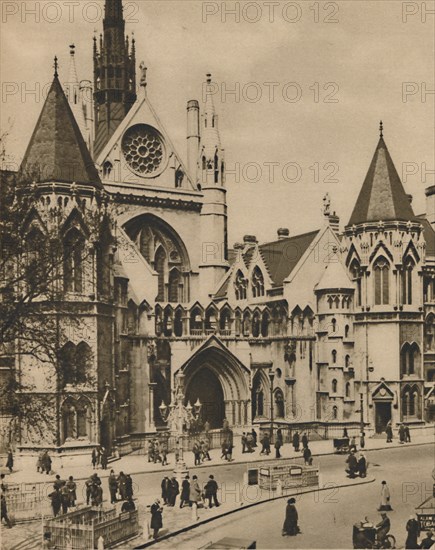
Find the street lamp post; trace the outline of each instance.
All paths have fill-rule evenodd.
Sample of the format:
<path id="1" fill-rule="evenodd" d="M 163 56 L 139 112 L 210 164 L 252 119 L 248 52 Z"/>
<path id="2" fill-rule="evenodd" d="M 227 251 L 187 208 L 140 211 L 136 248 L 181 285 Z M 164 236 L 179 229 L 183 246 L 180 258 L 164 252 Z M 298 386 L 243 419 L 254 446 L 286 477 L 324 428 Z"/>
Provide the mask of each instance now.
<path id="1" fill-rule="evenodd" d="M 178 374 L 175 379 L 175 388 L 172 392 L 171 402 L 169 407 L 162 401 L 159 407 L 160 414 L 163 420 L 168 423 L 169 430 L 176 438 L 176 445 L 178 457 L 174 470 L 174 474 L 180 484 L 183 478 L 188 472 L 183 455 L 183 438 L 185 425 L 189 429 L 191 422 L 198 418 L 202 405 L 198 397 L 193 406 L 188 402 L 187 405 L 184 405 L 184 374 Z"/>
<path id="2" fill-rule="evenodd" d="M 272 444 L 273 438 L 273 424 L 274 420 L 273 399 L 273 391 L 274 373 L 272 369 L 270 369 L 268 373 L 268 374 L 270 381 L 270 419 L 271 423 L 270 428 L 270 441 Z"/>
<path id="3" fill-rule="evenodd" d="M 364 431 L 364 417 L 363 398 L 364 396 L 362 392 L 360 394 L 360 430 L 362 434 Z"/>

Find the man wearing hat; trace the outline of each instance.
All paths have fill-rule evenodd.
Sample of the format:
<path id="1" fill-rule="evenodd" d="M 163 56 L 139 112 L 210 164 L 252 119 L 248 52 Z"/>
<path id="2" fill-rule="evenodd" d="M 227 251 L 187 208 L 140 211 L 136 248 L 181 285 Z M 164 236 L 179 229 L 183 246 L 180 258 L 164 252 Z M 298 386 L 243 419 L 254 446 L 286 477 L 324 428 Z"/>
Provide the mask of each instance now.
<path id="1" fill-rule="evenodd" d="M 407 536 L 405 544 L 405 549 L 413 549 L 418 548 L 418 542 L 417 542 L 420 529 L 419 523 L 416 518 L 415 515 L 411 515 L 406 525 Z"/>
<path id="2" fill-rule="evenodd" d="M 298 514 L 295 506 L 295 502 L 296 502 L 295 498 L 290 498 L 287 502 L 285 519 L 282 532 L 282 536 L 295 536 L 299 532 L 298 523 Z"/>

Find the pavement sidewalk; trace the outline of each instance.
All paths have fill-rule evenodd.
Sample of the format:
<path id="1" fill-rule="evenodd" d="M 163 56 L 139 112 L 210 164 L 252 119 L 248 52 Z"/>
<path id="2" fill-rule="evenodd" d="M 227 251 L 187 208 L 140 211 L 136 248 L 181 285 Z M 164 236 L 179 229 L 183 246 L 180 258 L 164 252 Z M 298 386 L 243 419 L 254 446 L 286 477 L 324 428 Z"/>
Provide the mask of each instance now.
<path id="1" fill-rule="evenodd" d="M 36 457 L 15 457 L 14 471 L 11 475 L 4 467 L 0 470 L 7 474 L 7 481 L 11 483 L 25 483 L 44 482 L 54 479 L 54 475 L 58 473 L 64 478 L 72 474 L 76 480 L 87 479 L 92 472 L 91 457 L 89 457 L 89 464 L 77 463 L 77 457 L 68 457 L 62 458 L 61 467 L 51 475 L 36 473 Z M 122 471 L 133 475 L 158 472 L 171 472 L 175 465 L 175 457 L 173 453 L 168 454 L 168 466 L 162 466 L 158 463 L 149 462 L 146 454 L 131 453 L 109 463 L 108 470 L 97 469 L 100 477 L 108 477 L 111 468 L 118 472 Z M 435 443 L 435 432 L 429 434 L 420 434 L 413 436 L 412 443 L 400 444 L 397 438 L 391 443 L 386 443 L 385 438 L 366 438 L 364 451 L 369 452 L 375 450 L 379 450 L 404 446 L 415 446 Z M 275 453 L 272 447 L 270 456 L 260 455 L 261 447 L 257 447 L 253 453 L 242 453 L 240 437 L 235 436 L 234 440 L 233 459 L 231 464 L 249 463 L 270 460 L 275 460 Z M 333 454 L 334 450 L 332 440 L 309 441 L 309 446 L 314 457 L 319 456 Z M 227 463 L 221 457 L 221 449 L 211 449 L 210 454 L 212 460 L 203 463 L 195 468 L 210 467 Z M 302 452 L 296 453 L 291 444 L 285 444 L 281 449 L 282 458 L 301 458 Z M 184 452 L 184 458 L 187 468 L 194 468 L 194 457 L 192 452 Z"/>

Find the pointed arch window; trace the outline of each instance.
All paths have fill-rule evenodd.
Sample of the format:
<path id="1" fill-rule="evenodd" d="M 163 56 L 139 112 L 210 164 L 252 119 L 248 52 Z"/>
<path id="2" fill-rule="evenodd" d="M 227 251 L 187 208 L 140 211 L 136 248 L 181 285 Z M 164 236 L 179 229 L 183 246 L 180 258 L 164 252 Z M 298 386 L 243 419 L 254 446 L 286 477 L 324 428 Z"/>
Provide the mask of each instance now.
<path id="1" fill-rule="evenodd" d="M 345 392 L 346 398 L 350 398 L 351 394 L 351 386 L 350 382 L 347 382 L 345 388 Z"/>
<path id="2" fill-rule="evenodd" d="M 410 258 L 405 261 L 402 273 L 402 300 L 403 304 L 412 304 L 412 284 L 414 264 L 413 260 Z"/>
<path id="3" fill-rule="evenodd" d="M 173 268 L 169 273 L 168 294 L 168 302 L 179 302 L 179 294 L 181 278 L 180 272 L 177 268 Z"/>
<path id="4" fill-rule="evenodd" d="M 332 409 L 332 416 L 333 420 L 337 420 L 338 418 L 338 408 L 335 404 Z"/>
<path id="5" fill-rule="evenodd" d="M 261 334 L 263 337 L 267 337 L 268 336 L 269 328 L 270 317 L 268 311 L 264 312 L 262 316 L 261 327 Z"/>
<path id="6" fill-rule="evenodd" d="M 331 385 L 332 393 L 337 393 L 337 389 L 338 385 L 337 379 L 333 379 Z"/>
<path id="7" fill-rule="evenodd" d="M 67 234 L 64 240 L 63 250 L 64 288 L 66 292 L 75 292 L 80 293 L 83 289 L 84 252 L 85 244 L 85 240 L 82 234 L 76 229 L 72 229 Z"/>
<path id="8" fill-rule="evenodd" d="M 357 287 L 356 296 L 356 305 L 361 307 L 362 303 L 362 291 L 361 272 L 360 265 L 357 260 L 354 260 L 351 265 L 350 270 L 352 278 Z"/>
<path id="9" fill-rule="evenodd" d="M 255 312 L 253 316 L 252 323 L 252 333 L 253 337 L 259 337 L 260 333 L 260 325 L 261 325 L 259 312 Z"/>
<path id="10" fill-rule="evenodd" d="M 247 281 L 242 272 L 239 270 L 236 275 L 235 282 L 234 284 L 236 300 L 246 300 L 247 294 Z"/>
<path id="11" fill-rule="evenodd" d="M 389 304 L 389 284 L 390 266 L 388 262 L 385 258 L 381 257 L 377 259 L 373 269 L 374 273 L 374 285 L 375 301 L 375 305 L 382 305 Z"/>
<path id="12" fill-rule="evenodd" d="M 253 271 L 252 276 L 252 294 L 254 298 L 264 296 L 264 278 L 262 273 L 259 267 L 257 266 L 256 266 Z"/>
<path id="13" fill-rule="evenodd" d="M 165 301 L 165 279 L 166 257 L 166 253 L 164 249 L 160 246 L 156 252 L 154 262 L 155 266 L 155 270 L 158 274 L 158 293 L 156 299 L 158 301 Z"/>

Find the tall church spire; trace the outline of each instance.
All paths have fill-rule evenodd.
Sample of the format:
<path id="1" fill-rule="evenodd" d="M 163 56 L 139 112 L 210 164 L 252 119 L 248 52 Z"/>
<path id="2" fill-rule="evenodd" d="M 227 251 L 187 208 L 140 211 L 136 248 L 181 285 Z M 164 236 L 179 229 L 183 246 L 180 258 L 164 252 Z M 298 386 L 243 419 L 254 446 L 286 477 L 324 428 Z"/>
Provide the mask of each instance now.
<path id="1" fill-rule="evenodd" d="M 134 45 L 131 49 L 125 35 L 125 21 L 123 15 L 122 0 L 105 0 L 105 17 L 103 23 L 104 33 L 100 41 L 100 47 L 98 51 L 96 39 L 94 42 L 94 97 L 95 119 L 95 136 L 94 149 L 95 157 L 99 154 L 131 108 L 136 100 L 136 74 Z"/>

